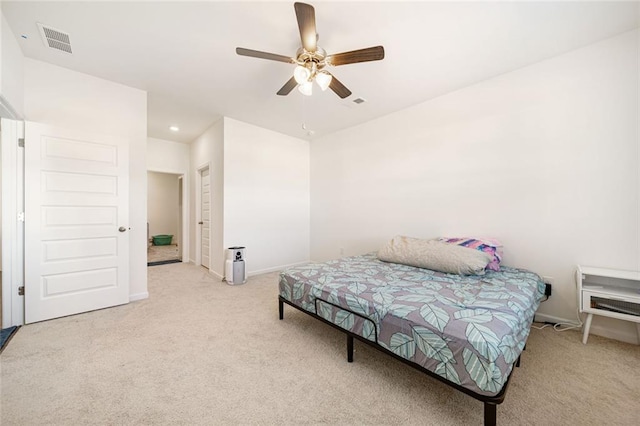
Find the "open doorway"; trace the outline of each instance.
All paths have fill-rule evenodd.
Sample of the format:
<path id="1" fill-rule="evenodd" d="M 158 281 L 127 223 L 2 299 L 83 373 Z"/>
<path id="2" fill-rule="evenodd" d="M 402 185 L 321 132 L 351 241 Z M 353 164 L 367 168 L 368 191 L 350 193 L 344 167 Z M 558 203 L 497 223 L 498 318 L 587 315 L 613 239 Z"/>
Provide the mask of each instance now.
<path id="1" fill-rule="evenodd" d="M 184 225 L 183 209 L 184 205 L 184 176 L 179 174 L 147 171 L 148 190 L 147 220 L 148 249 L 147 254 L 148 266 L 152 266 L 183 261 L 184 241 L 183 229 Z"/>

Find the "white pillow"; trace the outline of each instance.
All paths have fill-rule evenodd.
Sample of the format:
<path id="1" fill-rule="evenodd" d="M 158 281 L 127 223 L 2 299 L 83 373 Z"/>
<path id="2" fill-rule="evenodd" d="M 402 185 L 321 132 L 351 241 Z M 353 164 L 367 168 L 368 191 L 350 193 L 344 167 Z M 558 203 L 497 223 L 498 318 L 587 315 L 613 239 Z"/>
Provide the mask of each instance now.
<path id="1" fill-rule="evenodd" d="M 427 240 L 400 236 L 396 236 L 379 250 L 377 258 L 383 261 L 402 264 L 460 275 L 483 275 L 487 265 L 492 259 L 489 254 L 470 248 L 449 244 L 436 240 Z"/>

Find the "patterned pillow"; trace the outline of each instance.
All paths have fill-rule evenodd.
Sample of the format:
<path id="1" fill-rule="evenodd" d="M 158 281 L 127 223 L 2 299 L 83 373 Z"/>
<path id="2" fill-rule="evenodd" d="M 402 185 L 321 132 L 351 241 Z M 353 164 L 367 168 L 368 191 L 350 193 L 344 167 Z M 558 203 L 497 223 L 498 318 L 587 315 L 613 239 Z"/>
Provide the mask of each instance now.
<path id="1" fill-rule="evenodd" d="M 435 239 L 427 240 L 413 238 L 402 236 L 396 236 L 379 250 L 377 257 L 383 261 L 402 264 L 459 275 L 483 275 L 486 267 L 491 260 L 491 256 L 486 253 L 439 241 Z"/>
<path id="2" fill-rule="evenodd" d="M 502 249 L 502 245 L 498 240 L 491 238 L 475 238 L 463 237 L 465 238 L 458 237 L 454 238 L 442 237 L 438 240 L 448 243 L 475 249 L 482 251 L 490 255 L 492 258 L 491 262 L 487 265 L 486 269 L 497 271 L 500 271 L 500 264 L 503 254 Z"/>

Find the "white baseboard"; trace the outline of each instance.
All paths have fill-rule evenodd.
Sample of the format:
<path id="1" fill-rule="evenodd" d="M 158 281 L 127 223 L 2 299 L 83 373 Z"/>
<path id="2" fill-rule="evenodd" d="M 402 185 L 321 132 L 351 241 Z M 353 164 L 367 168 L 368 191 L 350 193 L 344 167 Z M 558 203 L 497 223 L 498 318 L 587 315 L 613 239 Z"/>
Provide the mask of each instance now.
<path id="1" fill-rule="evenodd" d="M 298 262 L 290 264 L 273 267 L 269 268 L 261 269 L 262 270 L 249 271 L 247 274 L 248 277 L 272 272 L 280 271 L 287 268 L 310 263 L 310 261 L 301 261 L 303 262 Z"/>
<path id="2" fill-rule="evenodd" d="M 609 327 L 604 327 L 600 325 L 592 325 L 590 329 L 590 334 L 596 335 L 632 344 L 639 344 L 638 336 L 637 332 L 635 333 L 631 332 L 627 332 L 623 330 L 613 329 Z"/>
<path id="3" fill-rule="evenodd" d="M 592 334 L 611 339 L 633 344 L 639 344 L 638 334 L 636 333 L 605 326 L 595 324 L 590 327 L 590 334 Z M 579 325 L 576 319 L 569 320 L 571 319 L 562 318 L 540 313 L 535 313 L 535 322 L 544 322 L 559 323 L 577 326 Z M 582 328 L 577 329 L 581 332 Z"/>
<path id="4" fill-rule="evenodd" d="M 580 326 L 576 319 L 568 319 L 549 315 L 540 313 L 536 313 L 534 319 L 537 322 L 544 322 L 559 323 L 576 326 Z"/>
<path id="5" fill-rule="evenodd" d="M 278 271 L 291 267 L 311 263 L 316 263 L 311 261 L 303 261 L 295 263 L 268 268 L 252 271 L 247 271 L 247 277 Z M 221 275 L 213 271 L 209 270 L 208 273 L 214 277 L 224 281 L 224 276 Z M 191 258 L 189 261 L 190 264 L 196 265 L 195 261 Z"/>
<path id="6" fill-rule="evenodd" d="M 147 292 L 142 292 L 144 293 L 139 293 L 130 295 L 129 297 L 129 301 L 131 302 L 139 300 L 143 300 L 149 298 L 149 293 Z"/>
<path id="7" fill-rule="evenodd" d="M 223 280 L 223 276 L 214 271 L 208 270 L 208 274 L 213 276 L 221 281 Z"/>

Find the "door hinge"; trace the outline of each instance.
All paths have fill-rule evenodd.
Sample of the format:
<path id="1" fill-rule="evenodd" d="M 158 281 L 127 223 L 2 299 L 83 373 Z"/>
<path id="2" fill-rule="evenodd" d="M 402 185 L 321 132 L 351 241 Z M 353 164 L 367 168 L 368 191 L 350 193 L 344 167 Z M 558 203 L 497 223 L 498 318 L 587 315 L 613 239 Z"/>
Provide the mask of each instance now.
<path id="1" fill-rule="evenodd" d="M 18 221 L 25 222 L 25 213 L 23 212 L 19 212 L 18 215 Z"/>
<path id="2" fill-rule="evenodd" d="M 24 296 L 25 292 L 25 288 L 24 286 L 20 286 L 19 288 L 18 286 L 18 295 L 20 296 Z"/>
<path id="3" fill-rule="evenodd" d="M 25 139 L 23 138 L 19 138 L 18 141 L 18 147 L 24 148 L 25 144 Z"/>

